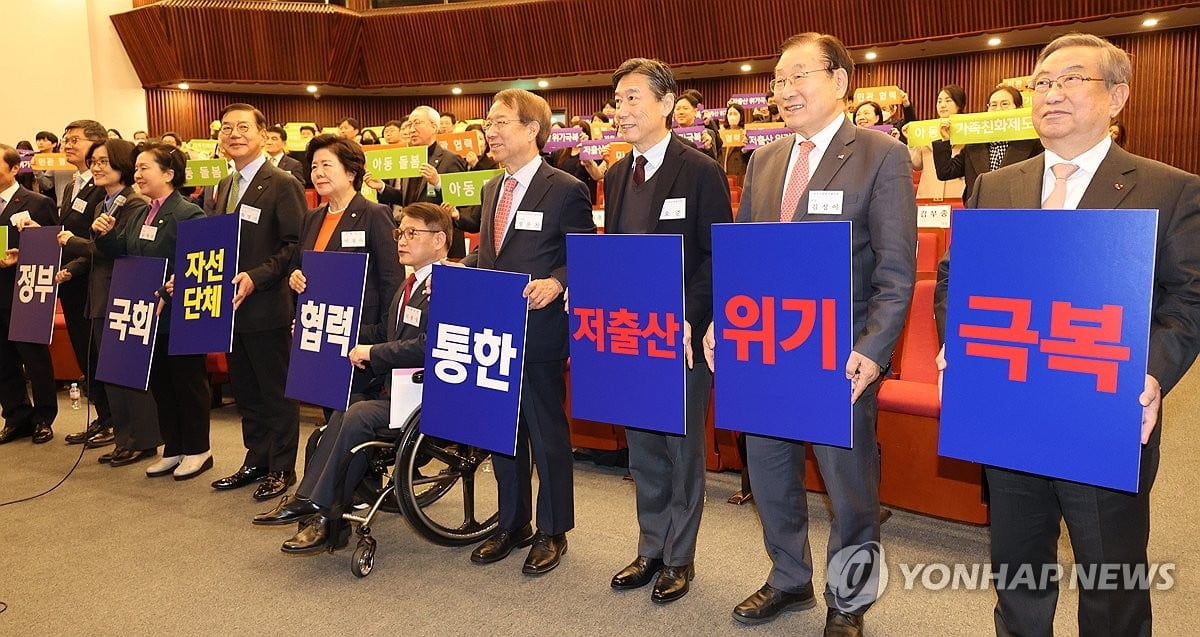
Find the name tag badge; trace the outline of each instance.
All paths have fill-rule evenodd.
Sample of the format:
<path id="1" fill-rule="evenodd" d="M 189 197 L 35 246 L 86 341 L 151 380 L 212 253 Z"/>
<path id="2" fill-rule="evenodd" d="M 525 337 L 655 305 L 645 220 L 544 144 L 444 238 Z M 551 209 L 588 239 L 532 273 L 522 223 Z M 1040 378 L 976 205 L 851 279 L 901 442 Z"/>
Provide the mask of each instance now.
<path id="1" fill-rule="evenodd" d="M 139 238 L 148 241 L 154 241 L 156 238 L 158 227 L 144 225 L 140 227 Z"/>
<path id="2" fill-rule="evenodd" d="M 684 219 L 686 215 L 686 198 L 672 198 L 665 200 L 660 215 L 660 220 L 675 220 Z"/>
<path id="3" fill-rule="evenodd" d="M 808 210 L 808 214 L 831 215 L 842 215 L 843 191 L 810 191 L 809 195 Z"/>
<path id="4" fill-rule="evenodd" d="M 261 213 L 261 209 L 247 205 L 241 205 L 239 214 L 241 220 L 250 222 L 255 224 L 259 223 Z"/>
<path id="5" fill-rule="evenodd" d="M 88 202 L 84 199 L 78 197 L 74 199 L 71 207 L 73 211 L 81 213 L 85 211 Z"/>
<path id="6" fill-rule="evenodd" d="M 520 230 L 540 231 L 542 228 L 543 212 L 537 211 L 518 211 L 515 220 L 515 229 Z"/>
<path id="7" fill-rule="evenodd" d="M 403 322 L 408 325 L 415 327 L 419 327 L 420 325 L 422 311 L 418 308 L 410 306 L 405 306 L 404 311 Z"/>
<path id="8" fill-rule="evenodd" d="M 341 235 L 341 243 L 343 247 L 365 247 L 365 231 L 343 231 Z"/>

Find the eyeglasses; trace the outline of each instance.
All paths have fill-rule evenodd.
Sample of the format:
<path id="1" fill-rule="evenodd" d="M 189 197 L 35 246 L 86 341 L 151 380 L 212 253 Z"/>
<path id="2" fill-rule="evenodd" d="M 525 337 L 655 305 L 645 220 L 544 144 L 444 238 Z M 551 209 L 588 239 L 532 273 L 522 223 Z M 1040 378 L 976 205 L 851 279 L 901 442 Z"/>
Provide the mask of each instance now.
<path id="1" fill-rule="evenodd" d="M 89 168 L 102 168 L 111 166 L 110 160 L 105 157 L 101 158 L 90 158 L 85 160 L 85 165 Z"/>
<path id="2" fill-rule="evenodd" d="M 836 67 L 834 67 L 798 72 L 788 77 L 783 78 L 777 77 L 772 80 L 769 84 L 770 89 L 774 92 L 778 92 L 788 86 L 797 86 L 803 80 L 816 73 L 823 72 L 832 72 Z"/>
<path id="3" fill-rule="evenodd" d="M 72 146 L 81 142 L 84 141 L 84 137 L 74 136 L 63 138 L 63 144 L 66 146 Z"/>
<path id="4" fill-rule="evenodd" d="M 489 131 L 493 127 L 504 128 L 512 124 L 523 123 L 517 120 L 485 120 L 482 126 L 485 132 Z"/>
<path id="5" fill-rule="evenodd" d="M 1045 93 L 1049 91 L 1052 86 L 1056 86 L 1061 90 L 1071 90 L 1080 86 L 1085 82 L 1100 82 L 1107 81 L 1102 78 L 1093 78 L 1084 76 L 1076 73 L 1065 74 L 1053 79 L 1049 78 L 1041 78 L 1033 82 L 1032 87 L 1035 92 L 1040 93 Z"/>
<path id="6" fill-rule="evenodd" d="M 235 129 L 240 135 L 246 135 L 252 130 L 252 126 L 248 123 L 242 121 L 235 126 L 227 125 L 223 125 L 219 130 L 220 135 L 225 136 L 230 136 Z"/>
<path id="7" fill-rule="evenodd" d="M 415 239 L 418 233 L 426 233 L 435 234 L 443 231 L 440 230 L 425 230 L 409 227 L 411 228 L 398 228 L 393 231 L 393 238 L 398 242 L 403 237 L 406 241 L 411 241 Z"/>

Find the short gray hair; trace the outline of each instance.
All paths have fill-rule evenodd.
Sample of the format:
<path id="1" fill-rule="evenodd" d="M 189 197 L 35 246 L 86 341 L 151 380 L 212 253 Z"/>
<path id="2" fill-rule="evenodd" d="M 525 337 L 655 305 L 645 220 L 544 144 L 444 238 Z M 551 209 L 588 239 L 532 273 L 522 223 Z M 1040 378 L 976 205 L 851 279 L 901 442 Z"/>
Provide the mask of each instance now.
<path id="1" fill-rule="evenodd" d="M 1073 47 L 1084 47 L 1100 49 L 1100 54 L 1099 71 L 1106 83 L 1106 87 L 1110 89 L 1118 84 L 1129 84 L 1131 77 L 1131 61 L 1127 53 L 1107 40 L 1091 34 L 1074 32 L 1056 38 L 1044 47 L 1037 58 L 1035 68 L 1040 67 L 1048 56 L 1062 48 Z"/>
<path id="2" fill-rule="evenodd" d="M 440 120 L 440 114 L 433 107 L 426 105 L 422 105 L 413 109 L 409 119 L 410 119 L 414 116 L 423 116 L 431 123 L 437 125 Z"/>

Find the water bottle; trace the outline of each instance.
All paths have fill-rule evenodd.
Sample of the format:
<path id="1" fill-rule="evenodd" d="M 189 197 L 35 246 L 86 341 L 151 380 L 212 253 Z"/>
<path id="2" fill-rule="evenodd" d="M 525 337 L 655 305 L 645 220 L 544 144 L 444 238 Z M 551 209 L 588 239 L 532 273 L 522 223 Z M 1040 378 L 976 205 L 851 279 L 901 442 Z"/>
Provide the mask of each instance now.
<path id="1" fill-rule="evenodd" d="M 69 396 L 71 400 L 71 408 L 74 410 L 79 410 L 81 406 L 81 392 L 78 383 L 71 383 L 69 390 Z"/>

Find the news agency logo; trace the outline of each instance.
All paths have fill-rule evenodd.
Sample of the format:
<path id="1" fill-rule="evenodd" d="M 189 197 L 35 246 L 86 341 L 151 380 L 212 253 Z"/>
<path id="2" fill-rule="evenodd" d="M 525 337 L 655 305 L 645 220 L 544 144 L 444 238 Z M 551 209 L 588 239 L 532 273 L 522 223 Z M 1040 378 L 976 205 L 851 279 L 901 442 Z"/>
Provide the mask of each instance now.
<path id="1" fill-rule="evenodd" d="M 827 583 L 833 594 L 836 607 L 843 612 L 858 613 L 874 602 L 883 594 L 888 582 L 888 570 L 883 549 L 879 542 L 871 542 L 847 546 L 837 552 L 830 558 L 827 574 Z"/>

